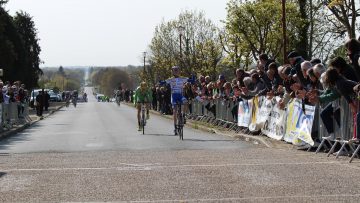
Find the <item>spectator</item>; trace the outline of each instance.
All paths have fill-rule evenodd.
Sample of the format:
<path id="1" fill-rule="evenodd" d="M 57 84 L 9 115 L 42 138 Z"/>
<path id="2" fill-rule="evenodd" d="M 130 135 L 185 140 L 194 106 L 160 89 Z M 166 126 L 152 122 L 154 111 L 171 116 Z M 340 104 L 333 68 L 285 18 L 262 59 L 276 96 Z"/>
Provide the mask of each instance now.
<path id="1" fill-rule="evenodd" d="M 152 110 L 153 108 L 156 112 L 157 110 L 157 101 L 158 103 L 157 98 L 156 88 L 155 85 L 152 89 L 152 99 L 153 97 L 152 104 Z M 125 99 L 128 100 L 126 96 L 126 91 L 125 94 Z"/>
<path id="2" fill-rule="evenodd" d="M 349 80 L 351 80 L 357 82 L 359 81 L 359 78 L 358 78 L 356 73 L 354 69 L 348 64 L 347 63 L 344 58 L 340 57 L 335 57 L 335 58 L 330 60 L 329 65 L 330 68 L 335 68 L 338 72 L 340 74 Z"/>
<path id="3" fill-rule="evenodd" d="M 271 89 L 267 92 L 265 92 L 270 99 L 274 96 L 282 95 L 278 93 L 278 90 L 279 86 L 282 85 L 283 81 L 280 76 L 278 72 L 278 69 L 275 63 L 271 63 L 267 72 L 267 75 L 271 83 Z M 264 95 L 264 93 L 261 94 Z"/>
<path id="4" fill-rule="evenodd" d="M 360 79 L 360 66 L 359 62 L 360 58 L 360 41 L 355 39 L 350 39 L 345 43 L 345 47 L 347 51 L 347 55 L 349 58 L 351 62 L 351 64 L 356 73 L 357 78 Z"/>
<path id="5" fill-rule="evenodd" d="M 244 81 L 243 81 L 245 77 L 247 77 L 251 76 L 242 69 L 238 68 L 236 71 L 236 79 L 238 82 L 239 87 L 242 88 L 240 87 L 245 87 Z"/>
<path id="6" fill-rule="evenodd" d="M 301 63 L 305 61 L 304 60 L 297 52 L 293 51 L 292 52 L 291 51 L 287 57 L 289 61 L 292 66 L 290 74 L 294 77 L 297 78 L 300 83 L 303 87 L 306 87 L 308 83 L 308 82 L 303 75 L 301 69 Z"/>
<path id="7" fill-rule="evenodd" d="M 20 116 L 23 115 L 25 109 L 26 99 L 27 94 L 26 96 L 26 94 L 25 85 L 22 84 L 19 89 L 18 94 L 18 99 L 19 103 L 18 108 L 18 117 L 22 117 Z"/>
<path id="8" fill-rule="evenodd" d="M 44 90 L 40 91 L 38 95 L 37 94 L 35 101 L 36 99 L 36 104 L 37 116 L 40 116 L 41 118 L 43 111 L 45 98 L 44 97 Z"/>
<path id="9" fill-rule="evenodd" d="M 274 60 L 270 59 L 269 58 L 267 54 L 263 53 L 264 54 L 259 55 L 259 64 L 263 69 L 264 72 L 268 71 L 269 68 L 268 68 L 271 63 L 275 62 Z"/>
<path id="10" fill-rule="evenodd" d="M 313 66 L 311 62 L 307 61 L 305 61 L 301 63 L 301 70 L 304 77 L 304 78 L 308 78 L 307 71 Z"/>
<path id="11" fill-rule="evenodd" d="M 4 96 L 5 96 L 3 92 L 2 92 L 4 85 L 2 81 L 0 81 L 0 88 L 1 92 L 0 99 L 0 103 L 4 103 Z"/>
<path id="12" fill-rule="evenodd" d="M 312 95 L 309 100 L 314 104 L 318 103 L 316 102 L 325 103 L 330 102 L 342 96 L 347 100 L 353 112 L 356 112 L 356 105 L 353 100 L 354 93 L 353 90 L 356 84 L 356 82 L 348 80 L 339 74 L 336 69 L 329 69 L 325 75 L 325 81 L 327 88 L 325 92 L 318 96 L 316 95 Z M 334 129 L 333 122 L 333 117 L 340 126 L 340 110 L 338 109 L 334 110 L 331 103 L 330 103 L 320 112 L 320 116 L 328 133 L 333 136 Z"/>
<path id="13" fill-rule="evenodd" d="M 311 66 L 314 66 L 318 64 L 322 63 L 322 61 L 320 59 L 316 58 L 314 59 L 313 59 L 309 62 L 313 65 Z"/>
<path id="14" fill-rule="evenodd" d="M 46 111 L 48 111 L 48 108 L 50 104 L 49 105 L 50 96 L 46 90 L 43 95 L 44 103 L 45 112 Z"/>

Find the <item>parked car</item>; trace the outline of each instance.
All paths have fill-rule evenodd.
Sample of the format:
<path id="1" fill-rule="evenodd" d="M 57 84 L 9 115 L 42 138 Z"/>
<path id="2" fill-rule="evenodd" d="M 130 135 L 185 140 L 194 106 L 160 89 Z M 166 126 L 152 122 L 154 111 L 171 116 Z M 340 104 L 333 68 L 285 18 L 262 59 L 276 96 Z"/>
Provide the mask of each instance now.
<path id="1" fill-rule="evenodd" d="M 30 107 L 33 108 L 34 108 L 34 102 L 36 98 L 36 97 L 42 89 L 35 89 L 31 92 L 30 103 Z"/>
<path id="2" fill-rule="evenodd" d="M 50 94 L 50 100 L 48 101 L 53 102 L 60 102 L 59 98 L 57 94 L 51 90 L 49 91 L 48 92 L 49 96 Z"/>
<path id="3" fill-rule="evenodd" d="M 104 100 L 105 95 L 101 94 L 97 94 L 96 97 L 97 101 L 99 102 Z"/>

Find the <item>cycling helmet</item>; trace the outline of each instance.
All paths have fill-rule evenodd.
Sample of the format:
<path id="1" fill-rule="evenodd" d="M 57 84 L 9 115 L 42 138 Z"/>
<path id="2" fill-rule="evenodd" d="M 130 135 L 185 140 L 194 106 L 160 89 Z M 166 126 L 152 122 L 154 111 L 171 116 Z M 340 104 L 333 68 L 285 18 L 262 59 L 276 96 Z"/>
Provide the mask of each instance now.
<path id="1" fill-rule="evenodd" d="M 177 70 L 181 68 L 178 66 L 174 66 L 173 65 L 172 70 Z"/>
<path id="2" fill-rule="evenodd" d="M 140 85 L 140 87 L 144 89 L 145 88 L 147 88 L 147 83 L 145 82 L 141 82 Z"/>

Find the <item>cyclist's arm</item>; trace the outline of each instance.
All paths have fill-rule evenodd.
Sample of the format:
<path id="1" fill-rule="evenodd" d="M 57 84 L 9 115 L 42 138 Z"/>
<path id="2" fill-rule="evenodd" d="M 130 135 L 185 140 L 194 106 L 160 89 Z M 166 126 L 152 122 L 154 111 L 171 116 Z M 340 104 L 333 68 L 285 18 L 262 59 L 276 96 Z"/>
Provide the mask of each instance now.
<path id="1" fill-rule="evenodd" d="M 162 80 L 164 81 L 159 81 L 160 86 L 161 85 L 165 85 L 168 84 L 168 81 L 166 80 Z"/>
<path id="2" fill-rule="evenodd" d="M 149 101 L 147 102 L 151 103 L 153 99 L 152 95 L 152 91 L 150 90 L 148 90 L 148 93 L 147 93 Z"/>
<path id="3" fill-rule="evenodd" d="M 139 95 L 139 91 L 137 88 L 134 95 L 134 104 L 137 104 L 137 101 L 139 96 L 138 93 Z"/>
<path id="4" fill-rule="evenodd" d="M 195 84 L 196 80 L 196 78 L 197 77 L 193 76 L 192 77 L 187 79 L 187 83 L 188 82 L 192 84 Z"/>

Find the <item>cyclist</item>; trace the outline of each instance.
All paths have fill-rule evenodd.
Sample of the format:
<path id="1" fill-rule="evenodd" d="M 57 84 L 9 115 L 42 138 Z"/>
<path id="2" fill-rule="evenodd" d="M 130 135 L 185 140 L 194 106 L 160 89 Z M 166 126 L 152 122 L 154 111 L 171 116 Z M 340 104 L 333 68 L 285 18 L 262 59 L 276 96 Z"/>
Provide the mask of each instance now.
<path id="1" fill-rule="evenodd" d="M 183 94 L 183 88 L 185 83 L 188 82 L 194 83 L 194 78 L 190 79 L 182 77 L 180 77 L 180 67 L 178 66 L 174 66 L 173 65 L 172 70 L 173 77 L 168 79 L 164 81 L 160 81 L 160 84 L 169 84 L 171 88 L 171 101 L 173 108 L 174 130 L 176 136 L 177 134 L 176 128 L 177 116 L 176 117 L 177 108 L 176 103 L 180 103 L 183 109 L 183 112 L 186 112 L 187 105 L 187 101 Z M 185 117 L 183 117 L 184 119 L 184 125 L 186 122 Z"/>
<path id="2" fill-rule="evenodd" d="M 75 108 L 77 103 L 78 97 L 78 91 L 76 90 L 74 90 L 72 94 L 72 102 L 74 106 Z"/>
<path id="3" fill-rule="evenodd" d="M 138 128 L 138 131 L 141 131 L 140 118 L 141 107 L 141 103 L 146 103 L 146 119 L 148 120 L 150 116 L 149 113 L 149 103 L 153 102 L 152 101 L 152 93 L 150 89 L 147 86 L 146 82 L 141 82 L 139 87 L 136 89 L 134 97 L 134 103 L 137 109 Z"/>
<path id="4" fill-rule="evenodd" d="M 87 93 L 83 93 L 83 99 L 86 103 L 87 101 Z"/>

